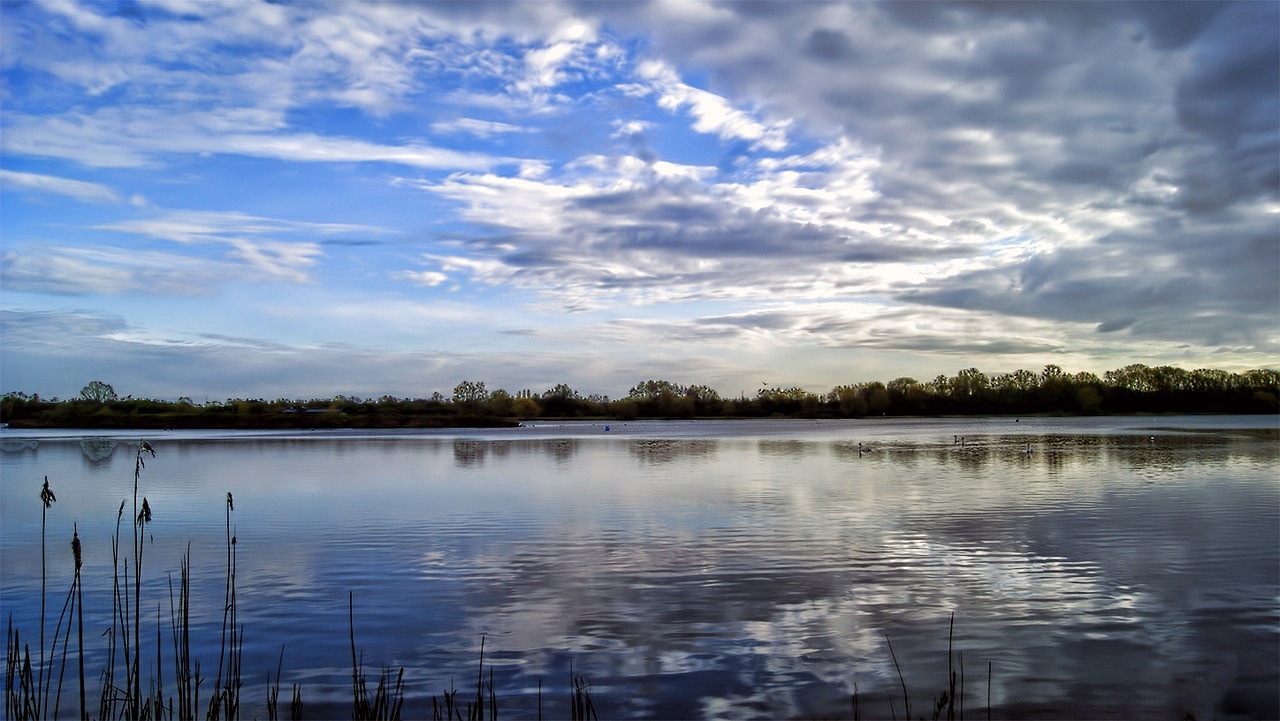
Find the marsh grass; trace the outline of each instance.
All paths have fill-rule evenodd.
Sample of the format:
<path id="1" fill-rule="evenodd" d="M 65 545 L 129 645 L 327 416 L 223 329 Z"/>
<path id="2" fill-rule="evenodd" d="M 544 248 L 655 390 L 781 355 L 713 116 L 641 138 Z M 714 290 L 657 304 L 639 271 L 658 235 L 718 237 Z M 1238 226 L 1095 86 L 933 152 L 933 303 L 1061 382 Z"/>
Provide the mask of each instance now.
<path id="1" fill-rule="evenodd" d="M 274 682 L 269 671 L 267 675 L 268 696 L 267 701 L 267 717 L 269 721 L 276 721 L 280 720 L 279 709 L 279 700 L 280 684 L 282 677 L 284 653 L 283 646 L 278 661 Z M 292 687 L 292 694 L 289 711 L 289 719 L 297 721 L 303 718 L 303 706 L 301 696 L 301 686 L 295 683 Z"/>
<path id="2" fill-rule="evenodd" d="M 400 719 L 403 702 L 403 685 L 404 669 L 402 666 L 394 677 L 390 669 L 383 669 L 373 696 L 369 695 L 367 681 L 363 666 L 363 655 L 357 656 L 354 625 L 354 592 L 349 594 L 349 635 L 352 664 L 352 672 L 353 718 L 359 721 L 394 721 Z"/>
<path id="3" fill-rule="evenodd" d="M 570 681 L 572 689 L 570 700 L 572 721 L 584 721 L 597 719 L 596 710 L 590 692 L 590 683 L 584 675 L 574 674 L 571 664 L 570 671 Z"/>
<path id="4" fill-rule="evenodd" d="M 954 647 L 954 631 L 955 615 L 952 611 L 949 622 L 946 678 L 942 691 L 933 699 L 930 718 L 934 721 L 964 719 L 965 683 L 963 653 L 956 654 Z M 905 719 L 911 719 L 911 696 L 901 667 L 898 662 L 887 632 L 885 638 L 901 691 Z M 863 718 L 862 702 L 856 681 L 851 700 L 852 718 L 858 721 Z M 991 719 L 991 688 L 992 666 L 989 661 L 987 684 L 987 720 Z M 891 696 L 888 700 L 891 718 L 897 719 L 897 709 Z"/>
<path id="5" fill-rule="evenodd" d="M 211 721 L 216 721 L 221 718 L 234 719 L 239 717 L 241 681 L 241 666 L 243 653 L 244 629 L 238 626 L 238 612 L 236 590 L 237 536 L 233 534 L 231 515 L 234 510 L 233 494 L 229 491 L 226 496 L 226 544 L 227 564 L 226 569 L 222 629 L 220 640 L 219 665 L 207 717 Z"/>

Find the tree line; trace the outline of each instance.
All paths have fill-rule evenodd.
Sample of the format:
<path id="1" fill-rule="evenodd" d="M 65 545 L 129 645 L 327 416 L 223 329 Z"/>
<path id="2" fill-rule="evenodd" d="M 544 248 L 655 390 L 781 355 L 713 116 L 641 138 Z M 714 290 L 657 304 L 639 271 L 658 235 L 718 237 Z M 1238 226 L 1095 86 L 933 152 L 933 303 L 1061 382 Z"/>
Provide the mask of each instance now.
<path id="1" fill-rule="evenodd" d="M 119 397 L 111 385 L 97 380 L 86 385 L 76 399 L 58 400 L 13 391 L 0 398 L 0 421 L 15 427 L 146 428 L 240 428 L 429 427 L 510 425 L 535 418 L 751 418 L 768 417 L 855 418 L 872 416 L 939 415 L 1199 413 L 1280 413 L 1280 370 L 1262 369 L 1240 372 L 1134 364 L 1099 375 L 1088 372 L 1069 373 L 1052 363 L 1039 371 L 1022 370 L 989 375 L 973 367 L 923 382 L 911 377 L 836 386 L 823 395 L 795 387 L 762 387 L 750 396 L 724 397 L 707 385 L 685 385 L 666 380 L 641 380 L 622 398 L 583 394 L 562 382 L 542 392 L 489 390 L 483 381 L 461 380 L 448 397 L 438 391 L 426 398 L 401 398 L 388 395 L 368 399 L 340 395 L 322 399 L 233 399 L 195 404 L 189 397 L 172 401 Z"/>

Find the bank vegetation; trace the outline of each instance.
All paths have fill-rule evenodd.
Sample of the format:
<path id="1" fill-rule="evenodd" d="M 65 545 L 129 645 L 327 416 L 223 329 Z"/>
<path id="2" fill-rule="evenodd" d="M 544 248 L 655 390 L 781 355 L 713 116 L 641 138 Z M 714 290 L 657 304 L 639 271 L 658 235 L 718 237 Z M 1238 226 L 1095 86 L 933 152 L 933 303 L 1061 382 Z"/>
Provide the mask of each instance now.
<path id="1" fill-rule="evenodd" d="M 641 380 L 622 398 L 583 394 L 563 382 L 542 392 L 489 390 L 483 381 L 461 380 L 449 397 L 437 392 L 427 397 L 394 397 L 364 398 L 339 395 L 321 399 L 230 399 L 197 403 L 186 397 L 175 401 L 119 397 L 112 386 L 99 380 L 86 384 L 78 398 L 59 400 L 14 391 L 0 397 L 0 421 L 14 428 L 137 428 L 141 429 L 214 428 L 408 428 L 504 426 L 539 418 L 641 419 L 801 417 L 806 418 L 852 418 L 884 416 L 1193 414 L 1208 413 L 1256 414 L 1280 412 L 1280 371 L 1271 368 L 1239 372 L 1134 364 L 1099 375 L 1088 372 L 1069 373 L 1056 365 L 991 375 L 972 367 L 925 381 L 909 378 L 839 385 L 822 395 L 797 387 L 763 386 L 750 395 L 726 397 L 707 385 L 686 385 L 666 380 Z"/>

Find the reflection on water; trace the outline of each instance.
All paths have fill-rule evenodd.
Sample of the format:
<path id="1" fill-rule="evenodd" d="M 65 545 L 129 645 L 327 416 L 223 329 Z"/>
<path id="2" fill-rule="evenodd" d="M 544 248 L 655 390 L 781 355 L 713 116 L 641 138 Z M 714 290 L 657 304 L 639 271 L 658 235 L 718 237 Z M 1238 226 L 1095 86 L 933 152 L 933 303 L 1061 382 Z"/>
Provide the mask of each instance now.
<path id="1" fill-rule="evenodd" d="M 104 460 L 110 457 L 117 447 L 118 443 L 114 438 L 99 437 L 97 438 L 86 438 L 80 441 L 80 447 L 82 455 L 91 462 L 96 463 Z"/>
<path id="2" fill-rule="evenodd" d="M 265 695 L 258 683 L 285 648 L 285 683 L 300 682 L 311 715 L 348 715 L 347 592 L 356 594 L 356 633 L 367 664 L 406 666 L 408 717 L 429 714 L 430 698 L 473 674 L 482 635 L 505 717 L 534 718 L 540 681 L 546 715 L 566 715 L 568 665 L 588 676 L 602 718 L 850 717 L 855 687 L 863 718 L 905 713 L 890 641 L 911 694 L 912 716 L 926 715 L 946 682 L 950 614 L 968 714 L 1031 718 L 1277 716 L 1280 630 L 1280 453 L 1273 419 L 1161 419 L 1111 419 L 720 423 L 546 424 L 535 428 L 439 433 L 178 434 L 156 438 L 142 484 L 155 512 L 151 599 L 167 599 L 166 582 L 188 540 L 195 560 L 198 655 L 214 664 L 220 624 L 225 491 L 235 494 L 241 615 L 246 627 L 246 699 L 257 705 Z M 131 490 L 134 439 L 0 437 L 4 614 L 33 629 L 39 589 L 39 479 L 47 475 L 60 500 L 49 515 L 51 540 L 78 524 L 86 549 L 87 608 L 105 628 L 115 508 Z M 52 574 L 51 589 L 67 582 L 65 562 Z"/>

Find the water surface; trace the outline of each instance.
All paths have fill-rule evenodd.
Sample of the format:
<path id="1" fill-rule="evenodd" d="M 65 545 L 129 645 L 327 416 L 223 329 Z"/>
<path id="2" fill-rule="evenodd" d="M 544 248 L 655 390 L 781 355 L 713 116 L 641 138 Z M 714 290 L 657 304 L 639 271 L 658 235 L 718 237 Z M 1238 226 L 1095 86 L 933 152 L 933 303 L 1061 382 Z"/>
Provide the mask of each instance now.
<path id="1" fill-rule="evenodd" d="M 482 640 L 505 718 L 536 718 L 539 682 L 546 717 L 566 716 L 570 666 L 588 679 L 601 718 L 727 718 L 852 717 L 854 692 L 864 719 L 905 715 L 896 655 L 915 716 L 925 715 L 947 682 L 949 621 L 955 617 L 951 667 L 964 675 L 963 702 L 971 717 L 1078 718 L 1280 716 L 1280 451 L 1274 417 L 1161 417 L 1157 418 L 670 422 L 534 424 L 527 428 L 475 431 L 97 433 L 4 431 L 0 436 L 0 601 L 28 640 L 35 637 L 40 578 L 40 484 L 46 474 L 59 499 L 48 515 L 50 606 L 60 607 L 70 580 L 69 540 L 74 522 L 86 546 L 86 624 L 109 625 L 110 543 L 121 501 L 131 506 L 136 444 L 144 436 L 155 448 L 139 484 L 154 512 L 146 551 L 144 606 L 168 619 L 168 581 L 189 543 L 195 571 L 196 653 L 211 676 L 222 618 L 228 490 L 234 495 L 239 617 L 245 628 L 245 716 L 262 716 L 263 680 L 284 650 L 284 685 L 301 682 L 309 717 L 350 716 L 349 600 L 354 596 L 357 643 L 368 667 L 406 667 L 406 717 L 430 716 L 431 698 L 454 686 L 471 695 Z"/>

